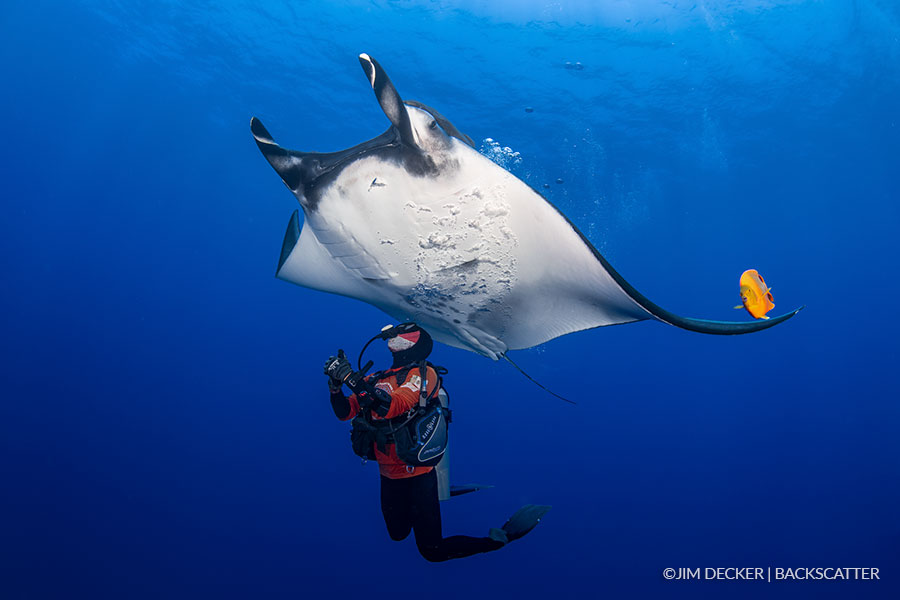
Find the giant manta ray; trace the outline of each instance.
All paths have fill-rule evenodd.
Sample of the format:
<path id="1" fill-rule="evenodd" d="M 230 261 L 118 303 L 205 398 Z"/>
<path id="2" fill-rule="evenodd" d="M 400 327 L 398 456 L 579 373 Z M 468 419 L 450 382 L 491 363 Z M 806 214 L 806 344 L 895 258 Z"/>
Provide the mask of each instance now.
<path id="1" fill-rule="evenodd" d="M 769 328 L 793 316 L 798 310 L 770 319 L 747 322 L 723 322 L 682 317 L 661 308 L 632 287 L 560 211 L 522 181 L 478 152 L 472 141 L 437 111 L 417 101 L 403 101 L 380 64 L 364 53 L 358 59 L 391 126 L 382 135 L 344 151 L 329 153 L 300 152 L 281 148 L 258 119 L 251 119 L 251 130 L 261 152 L 297 198 L 305 216 L 301 232 L 297 210 L 288 225 L 277 270 L 278 278 L 306 287 L 360 299 L 401 320 L 415 320 L 439 341 L 497 359 L 510 350 L 531 347 L 565 334 L 591 328 L 653 319 L 692 331 L 714 334 L 742 334 Z"/>

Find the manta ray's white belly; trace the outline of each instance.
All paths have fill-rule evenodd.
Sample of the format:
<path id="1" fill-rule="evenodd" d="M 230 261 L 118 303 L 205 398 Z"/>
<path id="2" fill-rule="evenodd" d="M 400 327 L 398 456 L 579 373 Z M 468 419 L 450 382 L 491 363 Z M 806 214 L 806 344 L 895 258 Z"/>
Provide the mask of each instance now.
<path id="1" fill-rule="evenodd" d="M 278 276 L 298 284 L 365 300 L 398 319 L 414 319 L 429 330 L 437 340 L 496 358 L 508 349 L 529 347 L 568 332 L 605 324 L 633 321 L 647 314 L 617 286 L 566 220 L 524 183 L 476 152 L 454 154 L 458 167 L 436 176 L 412 176 L 400 166 L 377 158 L 364 158 L 349 165 L 321 196 L 315 210 L 310 211 L 300 239 Z"/>
<path id="2" fill-rule="evenodd" d="M 369 301 L 399 318 L 413 318 L 438 330 L 454 336 L 454 345 L 481 345 L 480 352 L 501 353 L 507 348 L 492 334 L 471 325 L 489 313 L 496 324 L 511 317 L 504 302 L 517 280 L 516 236 L 510 225 L 509 183 L 518 181 L 504 171 L 502 179 L 477 177 L 479 169 L 466 168 L 467 181 L 451 174 L 440 178 L 412 177 L 400 167 L 374 158 L 361 160 L 347 168 L 321 199 L 315 213 L 309 215 L 307 223 L 328 253 L 347 268 L 348 276 L 362 277 Z"/>

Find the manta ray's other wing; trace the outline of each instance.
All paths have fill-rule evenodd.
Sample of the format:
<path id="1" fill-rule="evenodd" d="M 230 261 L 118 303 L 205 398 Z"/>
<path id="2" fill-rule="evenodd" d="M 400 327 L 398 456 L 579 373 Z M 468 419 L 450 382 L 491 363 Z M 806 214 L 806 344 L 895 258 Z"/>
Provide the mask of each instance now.
<path id="1" fill-rule="evenodd" d="M 776 325 L 792 317 L 806 306 L 800 307 L 782 315 L 766 320 L 759 320 L 748 322 L 740 322 L 699 319 L 681 316 L 664 309 L 648 299 L 621 276 L 602 255 L 587 239 L 562 213 L 558 211 L 593 254 L 597 260 L 622 291 L 653 318 L 662 322 L 684 329 L 700 333 L 724 335 L 736 335 L 756 332 Z"/>
<path id="2" fill-rule="evenodd" d="M 494 271 L 498 276 L 490 301 L 466 311 L 466 317 L 460 326 L 477 338 L 485 334 L 502 341 L 510 349 L 528 348 L 569 333 L 589 329 L 650 319 L 656 320 L 697 332 L 719 334 L 741 334 L 760 330 L 783 321 L 797 312 L 766 321 L 742 322 L 725 322 L 686 318 L 667 311 L 645 297 L 623 278 L 565 215 L 529 186 L 473 150 L 459 147 L 456 154 L 462 169 L 474 179 L 491 182 L 484 186 L 482 216 L 478 224 L 483 233 L 485 254 L 483 259 L 504 268 Z M 484 213 L 504 213 L 494 220 L 502 224 L 492 232 Z"/>

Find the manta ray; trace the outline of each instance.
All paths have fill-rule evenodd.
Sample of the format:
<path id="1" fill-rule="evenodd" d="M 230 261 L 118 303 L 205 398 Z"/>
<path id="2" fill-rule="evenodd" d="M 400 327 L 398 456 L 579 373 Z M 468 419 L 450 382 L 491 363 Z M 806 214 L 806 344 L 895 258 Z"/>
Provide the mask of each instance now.
<path id="1" fill-rule="evenodd" d="M 696 332 L 712 334 L 745 334 L 771 327 L 795 315 L 800 309 L 764 321 L 730 322 L 685 318 L 659 307 L 629 284 L 566 216 L 531 187 L 477 151 L 472 140 L 435 109 L 416 101 L 403 100 L 379 63 L 365 53 L 358 58 L 390 126 L 383 134 L 346 150 L 330 153 L 302 152 L 281 148 L 258 119 L 251 119 L 251 132 L 261 152 L 298 200 L 304 215 L 302 229 L 295 209 L 285 234 L 276 277 L 301 286 L 363 300 L 399 320 L 414 320 L 441 342 L 498 360 L 511 350 L 528 348 L 575 331 L 651 319 Z"/>

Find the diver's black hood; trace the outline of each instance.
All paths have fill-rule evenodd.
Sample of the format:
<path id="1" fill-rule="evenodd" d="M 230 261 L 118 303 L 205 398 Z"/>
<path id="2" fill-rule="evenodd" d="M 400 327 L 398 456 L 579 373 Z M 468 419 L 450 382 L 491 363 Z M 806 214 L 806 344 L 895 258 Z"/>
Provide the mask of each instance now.
<path id="1" fill-rule="evenodd" d="M 429 333 L 417 325 L 404 332 L 405 333 L 416 331 L 420 333 L 419 339 L 413 346 L 405 350 L 392 352 L 393 358 L 393 363 L 392 368 L 397 368 L 404 367 L 408 365 L 417 364 L 427 359 L 432 351 L 433 347 L 433 341 Z"/>

